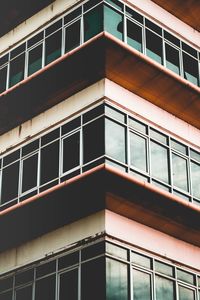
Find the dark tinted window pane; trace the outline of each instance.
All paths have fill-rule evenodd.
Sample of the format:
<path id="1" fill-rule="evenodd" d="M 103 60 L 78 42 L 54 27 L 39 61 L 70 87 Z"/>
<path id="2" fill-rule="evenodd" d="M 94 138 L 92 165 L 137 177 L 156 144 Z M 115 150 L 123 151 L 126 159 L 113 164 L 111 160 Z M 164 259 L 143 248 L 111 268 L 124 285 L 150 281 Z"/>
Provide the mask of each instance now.
<path id="1" fill-rule="evenodd" d="M 34 272 L 34 271 L 35 270 L 31 269 L 20 273 L 15 276 L 15 285 L 17 285 L 24 284 L 33 280 Z"/>
<path id="2" fill-rule="evenodd" d="M 12 300 L 12 292 L 11 291 L 9 292 L 5 292 L 7 293 L 0 294 L 0 300 Z"/>
<path id="3" fill-rule="evenodd" d="M 13 50 L 10 55 L 11 59 L 15 57 L 25 51 L 25 43 L 21 45 Z"/>
<path id="4" fill-rule="evenodd" d="M 59 128 L 57 129 L 52 131 L 41 138 L 41 144 L 44 145 L 54 140 L 55 138 L 56 140 L 59 136 L 60 131 Z"/>
<path id="5" fill-rule="evenodd" d="M 23 53 L 22 55 L 21 55 L 14 59 L 10 62 L 10 74 L 9 85 L 10 87 L 16 84 L 21 81 L 24 77 L 24 69 L 25 57 Z"/>
<path id="6" fill-rule="evenodd" d="M 81 259 L 84 260 L 88 259 L 101 254 L 105 253 L 105 242 L 101 242 L 96 244 L 95 244 L 88 247 L 82 249 L 81 254 Z"/>
<path id="7" fill-rule="evenodd" d="M 38 158 L 38 154 L 36 154 L 24 160 L 23 161 L 23 169 L 22 186 L 22 193 L 30 189 L 34 188 L 37 184 L 37 176 Z"/>
<path id="8" fill-rule="evenodd" d="M 169 160 L 168 149 L 158 144 L 151 141 L 151 172 L 154 177 L 168 183 L 169 181 Z"/>
<path id="9" fill-rule="evenodd" d="M 106 0 L 106 2 L 110 4 L 114 7 L 120 10 L 123 10 L 123 4 L 117 0 Z"/>
<path id="10" fill-rule="evenodd" d="M 179 51 L 167 44 L 165 44 L 166 58 L 166 67 L 179 75 L 180 75 L 180 64 L 179 55 Z"/>
<path id="11" fill-rule="evenodd" d="M 139 21 L 137 22 L 143 23 L 143 19 L 142 15 L 141 15 L 135 11 L 131 9 L 128 7 L 126 7 L 126 11 L 127 15 L 135 20 Z"/>
<path id="12" fill-rule="evenodd" d="M 194 197 L 200 198 L 200 165 L 199 165 L 195 163 L 191 162 L 191 167 L 192 183 L 192 193 Z"/>
<path id="13" fill-rule="evenodd" d="M 106 155 L 107 155 L 111 157 L 124 163 L 126 162 L 126 150 L 125 152 L 126 142 L 125 127 L 122 126 L 106 118 L 105 123 L 105 143 Z"/>
<path id="14" fill-rule="evenodd" d="M 146 30 L 146 52 L 147 56 L 148 56 L 157 62 L 161 64 L 162 64 L 163 59 L 162 56 L 162 39 L 160 37 L 153 33 L 148 30 Z"/>
<path id="15" fill-rule="evenodd" d="M 137 168 L 146 172 L 147 172 L 147 140 L 144 138 L 134 133 L 130 132 L 130 161 L 131 165 Z"/>
<path id="16" fill-rule="evenodd" d="M 18 190 L 19 166 L 19 162 L 17 162 L 13 164 L 4 169 L 3 168 L 2 181 L 2 194 L 1 203 L 4 203 L 18 196 Z"/>
<path id="17" fill-rule="evenodd" d="M 13 162 L 18 159 L 19 159 L 20 151 L 21 150 L 16 150 L 18 151 L 12 152 L 12 153 L 8 155 L 3 158 L 3 165 L 5 166 Z"/>
<path id="18" fill-rule="evenodd" d="M 133 269 L 133 288 L 134 300 L 150 300 L 152 299 L 151 294 L 151 279 L 150 274 L 145 273 L 137 270 Z M 159 298 L 157 299 L 162 299 L 160 298 Z"/>
<path id="19" fill-rule="evenodd" d="M 36 277 L 40 277 L 51 273 L 54 272 L 55 272 L 56 268 L 56 262 L 55 260 L 50 262 L 49 262 L 37 267 L 36 273 Z"/>
<path id="20" fill-rule="evenodd" d="M 183 42 L 182 43 L 182 49 L 192 55 L 192 56 L 197 57 L 197 51 L 193 48 Z"/>
<path id="21" fill-rule="evenodd" d="M 183 54 L 183 62 L 184 74 L 184 78 L 196 85 L 198 85 L 199 81 L 198 80 L 198 61 L 190 56 L 184 53 Z"/>
<path id="22" fill-rule="evenodd" d="M 26 286 L 26 287 L 16 290 L 16 296 L 15 300 L 32 300 L 32 286 Z"/>
<path id="23" fill-rule="evenodd" d="M 75 10 L 69 14 L 64 18 L 64 23 L 66 24 L 71 21 L 77 17 L 81 15 L 81 7 L 79 7 L 79 8 Z"/>
<path id="24" fill-rule="evenodd" d="M 77 21 L 69 26 L 65 29 L 65 52 L 68 52 L 73 49 L 79 46 L 80 44 L 80 20 Z"/>
<path id="25" fill-rule="evenodd" d="M 64 173 L 74 168 L 80 164 L 80 133 L 78 132 L 74 134 L 67 137 L 68 138 L 63 139 L 63 173 Z"/>
<path id="26" fill-rule="evenodd" d="M 61 269 L 77 264 L 79 260 L 79 252 L 74 252 L 76 253 L 72 253 L 67 255 L 60 258 L 59 259 L 58 268 Z"/>
<path id="27" fill-rule="evenodd" d="M 59 57 L 60 57 L 61 53 L 61 45 L 62 33 L 63 32 L 59 31 L 54 34 L 47 38 L 46 37 L 45 46 L 46 46 L 45 49 L 46 53 L 45 54 L 45 63 L 46 65 L 50 63 Z"/>
<path id="28" fill-rule="evenodd" d="M 186 191 L 188 191 L 188 182 L 187 165 L 187 161 L 183 158 L 177 155 L 173 154 L 172 153 L 172 158 L 173 176 L 173 182 L 175 186 Z"/>
<path id="29" fill-rule="evenodd" d="M 76 269 L 69 271 L 60 275 L 60 279 L 59 294 L 59 300 L 64 300 L 68 299 L 73 300 L 77 300 L 78 298 L 78 270 Z"/>
<path id="30" fill-rule="evenodd" d="M 127 21 L 127 43 L 134 48 L 139 51 L 142 52 L 142 28 L 134 23 L 128 20 Z"/>
<path id="31" fill-rule="evenodd" d="M 127 265 L 117 261 L 107 258 L 106 259 L 106 299 L 113 300 L 128 300 L 128 267 Z"/>
<path id="32" fill-rule="evenodd" d="M 64 134 L 69 132 L 79 127 L 80 127 L 81 123 L 81 118 L 79 117 L 75 119 L 74 119 L 71 121 L 62 126 L 62 135 L 64 135 Z"/>
<path id="33" fill-rule="evenodd" d="M 195 294 L 194 290 L 191 290 L 185 287 L 181 286 L 179 286 L 179 300 L 194 300 L 195 298 Z"/>
<path id="34" fill-rule="evenodd" d="M 0 93 L 1 93 L 6 90 L 7 76 L 7 66 L 2 69 L 0 69 Z"/>
<path id="35" fill-rule="evenodd" d="M 83 123 L 85 123 L 103 114 L 104 112 L 104 106 L 102 105 L 99 106 L 91 110 L 83 115 Z"/>
<path id="36" fill-rule="evenodd" d="M 155 281 L 156 285 L 156 299 L 161 299 L 170 300 L 175 299 L 175 296 L 174 285 L 173 281 L 157 276 Z"/>
<path id="37" fill-rule="evenodd" d="M 1 66 L 7 62 L 8 62 L 8 54 L 5 55 L 1 57 L 0 58 L 0 66 Z"/>
<path id="38" fill-rule="evenodd" d="M 56 280 L 55 275 L 54 275 L 47 277 L 38 281 L 36 281 L 35 290 L 35 300 L 55 300 L 55 290 Z M 29 300 L 29 299 L 23 299 L 25 300 Z M 33 300 L 31 298 L 30 300 Z"/>
<path id="39" fill-rule="evenodd" d="M 87 13 L 84 16 L 84 40 L 86 41 L 92 37 L 96 35 L 103 30 L 103 9 L 102 4 L 101 6 L 97 6 L 96 8 L 91 10 Z"/>
<path id="40" fill-rule="evenodd" d="M 81 269 L 81 300 L 86 300 L 93 299 L 97 300 L 110 299 L 105 297 L 105 261 L 104 257 L 99 259 L 93 260 L 89 262 L 82 264 Z"/>
<path id="41" fill-rule="evenodd" d="M 29 51 L 29 55 L 28 70 L 28 75 L 30 75 L 34 73 L 40 69 L 41 69 L 42 65 L 42 45 L 40 45 L 38 46 L 33 49 Z"/>
<path id="42" fill-rule="evenodd" d="M 104 6 L 104 30 L 110 33 L 116 37 L 122 40 L 123 38 L 123 16 L 119 13 L 115 11 L 109 7 L 108 6 Z"/>
<path id="43" fill-rule="evenodd" d="M 100 0 L 91 0 L 87 2 L 83 5 L 84 9 L 84 12 L 96 5 L 98 3 L 102 1 Z"/>
<path id="44" fill-rule="evenodd" d="M 33 37 L 28 41 L 28 47 L 31 47 L 32 46 L 43 39 L 43 31 Z"/>
<path id="45" fill-rule="evenodd" d="M 57 141 L 41 149 L 41 184 L 43 184 L 49 181 L 54 179 L 54 178 L 58 177 L 59 163 L 59 142 Z"/>
<path id="46" fill-rule="evenodd" d="M 59 20 L 53 24 L 47 28 L 46 28 L 45 32 L 46 36 L 54 32 L 60 28 L 61 28 L 62 24 L 62 20 Z"/>
<path id="47" fill-rule="evenodd" d="M 180 40 L 178 39 L 174 36 L 169 33 L 170 32 L 164 31 L 164 36 L 167 40 L 180 47 Z"/>
<path id="48" fill-rule="evenodd" d="M 0 292 L 4 291 L 8 289 L 12 288 L 13 281 L 13 277 L 12 276 L 4 279 L 0 279 Z"/>
<path id="49" fill-rule="evenodd" d="M 24 156 L 38 149 L 39 145 L 39 140 L 36 140 L 28 144 L 22 148 L 22 155 Z"/>
<path id="50" fill-rule="evenodd" d="M 83 130 L 83 143 L 84 163 L 88 162 L 104 154 L 104 126 L 103 119 L 101 118 L 85 126 Z"/>
<path id="51" fill-rule="evenodd" d="M 162 29 L 154 23 L 147 19 L 145 19 L 145 23 L 148 28 L 157 33 L 160 35 L 162 35 Z"/>

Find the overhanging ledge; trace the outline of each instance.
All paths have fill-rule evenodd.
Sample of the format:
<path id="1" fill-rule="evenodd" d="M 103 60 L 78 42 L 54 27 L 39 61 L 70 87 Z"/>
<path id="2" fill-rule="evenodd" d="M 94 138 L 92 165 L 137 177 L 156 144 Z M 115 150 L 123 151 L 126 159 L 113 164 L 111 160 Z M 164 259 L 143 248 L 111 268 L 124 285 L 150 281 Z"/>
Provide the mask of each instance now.
<path id="1" fill-rule="evenodd" d="M 1 238 L 0 251 L 17 246 L 27 241 L 42 235 L 50 231 L 75 221 L 103 209 L 107 209 L 168 234 L 177 238 L 196 245 L 200 246 L 200 208 L 197 206 L 147 183 L 141 181 L 130 175 L 108 165 L 103 164 L 97 167 L 64 182 L 54 187 L 8 209 L 0 213 L 0 230 Z"/>
<path id="2" fill-rule="evenodd" d="M 200 88 L 191 83 L 122 42 L 104 31 L 79 47 L 68 53 L 0 95 L 0 109 L 1 113 L 0 126 L 0 134 L 9 130 L 28 120 L 95 82 L 105 77 L 113 81 L 134 93 L 140 96 L 200 129 Z"/>

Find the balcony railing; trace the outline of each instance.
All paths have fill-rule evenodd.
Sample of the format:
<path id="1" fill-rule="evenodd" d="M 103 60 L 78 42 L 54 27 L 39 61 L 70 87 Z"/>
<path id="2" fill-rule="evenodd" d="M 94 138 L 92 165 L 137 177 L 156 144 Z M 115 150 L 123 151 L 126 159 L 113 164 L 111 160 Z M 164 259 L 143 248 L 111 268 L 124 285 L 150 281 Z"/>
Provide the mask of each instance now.
<path id="1" fill-rule="evenodd" d="M 199 66 L 200 54 L 198 50 L 178 38 L 168 31 L 161 27 L 123 3 L 115 0 L 110 0 L 98 2 L 98 0 L 86 2 L 78 6 L 49 25 L 7 53 L 0 57 L 0 94 L 39 70 L 66 53 L 79 46 L 94 36 L 103 31 L 107 31 L 130 46 L 154 60 L 194 84 L 200 86 L 200 73 Z"/>
<path id="2" fill-rule="evenodd" d="M 102 104 L 78 116 L 57 128 L 11 152 L 3 154 L 0 160 L 0 201 L 1 209 L 11 206 L 47 189 L 105 162 L 139 178 L 169 192 L 177 195 L 188 201 L 200 204 L 200 153 L 188 146 L 144 123 L 139 120 L 133 118 L 128 114 L 113 107 L 107 104 Z"/>

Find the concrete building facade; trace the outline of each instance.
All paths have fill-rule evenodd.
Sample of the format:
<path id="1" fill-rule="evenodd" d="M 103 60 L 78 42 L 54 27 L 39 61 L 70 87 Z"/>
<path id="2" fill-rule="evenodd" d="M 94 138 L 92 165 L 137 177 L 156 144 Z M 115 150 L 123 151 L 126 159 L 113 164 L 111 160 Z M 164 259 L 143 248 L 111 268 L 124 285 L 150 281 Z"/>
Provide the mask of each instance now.
<path id="1" fill-rule="evenodd" d="M 149 0 L 137 0 L 125 1 L 111 0 L 99 1 L 49 0 L 28 5 L 25 0 L 20 0 L 18 4 L 6 4 L 0 15 L 2 25 L 0 31 L 0 229 L 1 238 L 0 249 L 0 300 L 105 300 L 200 300 L 200 89 L 200 25 L 199 21 L 200 5 L 198 0 L 186 1 L 181 5 L 179 1 Z"/>

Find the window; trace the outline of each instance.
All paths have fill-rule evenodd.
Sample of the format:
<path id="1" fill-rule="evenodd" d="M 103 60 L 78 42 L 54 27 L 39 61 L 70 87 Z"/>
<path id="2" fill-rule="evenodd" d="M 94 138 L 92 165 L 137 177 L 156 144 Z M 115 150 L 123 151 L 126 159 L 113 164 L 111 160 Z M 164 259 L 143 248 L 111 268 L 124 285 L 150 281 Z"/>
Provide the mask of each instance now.
<path id="1" fill-rule="evenodd" d="M 180 75 L 180 54 L 178 50 L 168 44 L 165 44 L 166 61 L 166 67 L 172 71 Z"/>
<path id="2" fill-rule="evenodd" d="M 68 136 L 62 140 L 63 161 L 62 168 L 62 173 L 64 173 L 75 168 L 76 167 L 80 165 L 80 132 L 77 132 Z"/>
<path id="3" fill-rule="evenodd" d="M 25 54 L 22 54 L 17 57 L 10 62 L 10 72 L 9 87 L 11 87 L 21 81 L 24 77 L 24 70 L 25 58 Z"/>
<path id="4" fill-rule="evenodd" d="M 168 158 L 169 156 L 167 148 L 164 147 L 152 141 L 151 141 L 150 145 L 151 149 L 151 174 L 156 178 L 167 183 L 169 182 L 169 163 Z"/>
<path id="5" fill-rule="evenodd" d="M 87 41 L 87 40 L 101 32 L 103 29 L 103 7 L 101 6 L 97 6 L 97 7 L 91 10 L 84 15 L 84 40 Z"/>
<path id="6" fill-rule="evenodd" d="M 1 204 L 5 203 L 17 197 L 18 195 L 18 186 L 19 180 L 18 182 L 19 174 L 19 161 L 18 161 L 6 167 L 2 170 L 2 178 L 1 197 Z"/>
<path id="7" fill-rule="evenodd" d="M 133 290 L 134 300 L 150 300 L 152 299 L 151 292 L 151 276 L 149 273 L 138 271 L 140 270 L 133 269 Z M 163 298 L 157 298 L 160 299 L 165 299 Z"/>
<path id="8" fill-rule="evenodd" d="M 128 45 L 132 46 L 132 47 L 141 52 L 142 52 L 142 27 L 134 23 L 129 20 L 127 20 L 127 41 Z"/>
<path id="9" fill-rule="evenodd" d="M 147 142 L 146 138 L 143 137 L 136 134 L 132 132 L 130 132 L 130 162 L 132 166 L 136 168 L 146 172 L 148 171 L 147 162 Z"/>
<path id="10" fill-rule="evenodd" d="M 173 153 L 172 154 L 172 160 L 173 176 L 173 180 L 174 186 L 175 186 L 185 191 L 188 191 L 188 177 L 187 164 L 187 160 Z"/>
<path id="11" fill-rule="evenodd" d="M 146 55 L 148 56 L 157 62 L 161 64 L 162 64 L 163 60 L 163 55 L 162 42 L 162 38 L 152 32 L 147 29 L 146 30 Z"/>
<path id="12" fill-rule="evenodd" d="M 184 74 L 184 78 L 191 82 L 192 83 L 196 85 L 198 85 L 199 84 L 198 79 L 198 61 L 185 53 L 183 53 L 183 62 Z"/>
<path id="13" fill-rule="evenodd" d="M 17 289 L 15 293 L 15 300 L 32 300 L 32 286 L 30 285 L 28 286 L 27 286 Z"/>
<path id="14" fill-rule="evenodd" d="M 45 43 L 45 65 L 49 64 L 50 63 L 59 57 L 60 57 L 61 53 L 61 46 L 62 36 L 62 32 L 61 30 L 50 36 L 51 37 L 46 38 Z"/>
<path id="15" fill-rule="evenodd" d="M 28 75 L 30 75 L 34 73 L 40 69 L 42 68 L 42 55 L 43 45 L 41 44 L 29 51 L 28 70 Z"/>
<path id="16" fill-rule="evenodd" d="M 200 165 L 196 163 L 192 162 L 191 163 L 191 168 L 192 184 L 192 192 L 194 197 L 200 198 L 200 183 L 199 185 L 200 179 Z"/>
<path id="17" fill-rule="evenodd" d="M 74 269 L 61 274 L 60 273 L 59 282 L 59 300 L 64 300 L 68 299 L 73 300 L 78 300 L 78 269 Z"/>
<path id="18" fill-rule="evenodd" d="M 122 14 L 121 14 L 116 11 L 105 5 L 104 8 L 104 30 L 112 34 L 116 37 L 121 40 L 123 39 L 123 18 Z"/>
<path id="19" fill-rule="evenodd" d="M 0 93 L 2 93 L 5 89 L 6 91 L 7 79 L 7 66 L 3 67 L 5 68 L 0 69 Z"/>
<path id="20" fill-rule="evenodd" d="M 46 299 L 51 300 L 55 300 L 55 293 L 56 279 L 55 275 L 51 275 L 53 276 L 49 276 L 36 281 L 35 290 L 35 299 L 33 300 L 42 300 Z M 31 298 L 30 300 L 32 300 Z"/>
<path id="21" fill-rule="evenodd" d="M 79 20 L 75 22 L 67 27 L 66 26 L 65 33 L 65 53 L 70 51 L 71 50 L 79 46 L 80 44 L 80 20 Z"/>
<path id="22" fill-rule="evenodd" d="M 21 192 L 24 193 L 37 187 L 38 179 L 38 153 L 36 153 L 22 160 L 22 183 Z"/>

